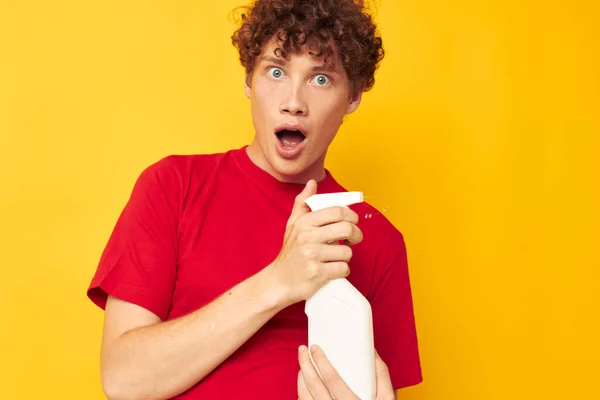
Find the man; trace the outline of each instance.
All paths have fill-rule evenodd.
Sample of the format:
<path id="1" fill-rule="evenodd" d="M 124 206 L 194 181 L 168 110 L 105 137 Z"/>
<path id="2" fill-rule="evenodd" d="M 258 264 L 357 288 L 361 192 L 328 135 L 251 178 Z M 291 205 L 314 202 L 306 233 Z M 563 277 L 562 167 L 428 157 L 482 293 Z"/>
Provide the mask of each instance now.
<path id="1" fill-rule="evenodd" d="M 345 277 L 371 301 L 375 336 L 378 399 L 395 398 L 394 390 L 421 382 L 421 375 L 403 235 L 368 203 L 311 212 L 303 201 L 312 194 L 345 191 L 324 167 L 325 155 L 345 116 L 358 108 L 363 92 L 373 87 L 375 70 L 383 55 L 381 40 L 361 3 L 350 0 L 258 0 L 244 15 L 243 22 L 232 38 L 247 74 L 245 90 L 250 102 L 256 135 L 249 146 L 218 154 L 167 157 L 147 168 L 139 178 L 104 251 L 87 295 L 106 311 L 101 354 L 102 383 L 108 399 L 331 399 L 329 392 L 339 400 L 356 399 L 318 348 L 306 349 L 307 323 L 303 302 L 331 279 Z M 308 359 L 308 351 L 314 351 L 313 356 L 323 374 L 323 383 Z M 344 245 L 331 245 L 332 241 L 344 241 Z"/>

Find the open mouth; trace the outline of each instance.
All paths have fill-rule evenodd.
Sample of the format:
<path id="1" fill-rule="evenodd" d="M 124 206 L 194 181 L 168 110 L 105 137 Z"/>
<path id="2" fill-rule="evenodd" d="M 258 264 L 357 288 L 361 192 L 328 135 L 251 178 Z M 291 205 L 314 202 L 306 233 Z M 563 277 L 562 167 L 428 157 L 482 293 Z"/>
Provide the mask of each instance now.
<path id="1" fill-rule="evenodd" d="M 305 135 L 302 131 L 291 128 L 289 129 L 282 129 L 277 131 L 276 135 L 284 148 L 287 149 L 294 149 L 306 139 Z"/>

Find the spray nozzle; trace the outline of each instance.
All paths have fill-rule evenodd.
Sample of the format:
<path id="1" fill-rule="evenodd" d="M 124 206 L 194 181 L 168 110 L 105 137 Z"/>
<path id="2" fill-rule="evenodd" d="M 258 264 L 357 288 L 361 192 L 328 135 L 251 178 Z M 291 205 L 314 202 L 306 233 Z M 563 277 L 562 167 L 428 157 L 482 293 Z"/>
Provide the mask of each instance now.
<path id="1" fill-rule="evenodd" d="M 316 211 L 322 209 L 333 206 L 349 206 L 349 205 L 363 202 L 363 192 L 339 192 L 337 193 L 333 193 L 315 194 L 304 201 L 310 207 L 312 211 Z"/>

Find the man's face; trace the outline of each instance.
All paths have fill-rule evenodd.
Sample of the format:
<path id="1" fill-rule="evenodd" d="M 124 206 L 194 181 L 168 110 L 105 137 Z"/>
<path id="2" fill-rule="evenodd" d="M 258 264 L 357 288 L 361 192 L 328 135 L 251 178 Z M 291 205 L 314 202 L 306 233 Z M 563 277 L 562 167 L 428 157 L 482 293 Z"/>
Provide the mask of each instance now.
<path id="1" fill-rule="evenodd" d="M 324 58 L 317 58 L 309 54 L 307 50 L 300 54 L 290 54 L 289 61 L 275 55 L 274 50 L 279 46 L 273 38 L 265 46 L 254 67 L 252 75 L 248 78 L 250 85 L 246 84 L 246 94 L 251 100 L 251 108 L 256 135 L 248 150 L 249 155 L 253 161 L 280 181 L 300 183 L 312 179 L 321 180 L 324 176 L 324 161 L 328 147 L 334 138 L 346 114 L 353 112 L 358 107 L 361 97 L 360 91 L 353 97 L 347 76 L 336 54 L 329 57 L 328 64 L 335 64 L 334 70 L 324 65 Z"/>

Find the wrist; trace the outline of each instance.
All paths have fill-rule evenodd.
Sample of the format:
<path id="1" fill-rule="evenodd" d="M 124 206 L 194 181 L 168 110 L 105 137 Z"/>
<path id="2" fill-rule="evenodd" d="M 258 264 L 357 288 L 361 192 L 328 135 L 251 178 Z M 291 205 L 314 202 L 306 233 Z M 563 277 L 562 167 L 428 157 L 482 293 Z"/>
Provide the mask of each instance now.
<path id="1" fill-rule="evenodd" d="M 292 304 L 289 294 L 289 288 L 286 287 L 277 276 L 273 264 L 270 264 L 261 271 L 257 276 L 259 284 L 259 296 L 265 308 L 273 311 L 276 313 Z"/>

